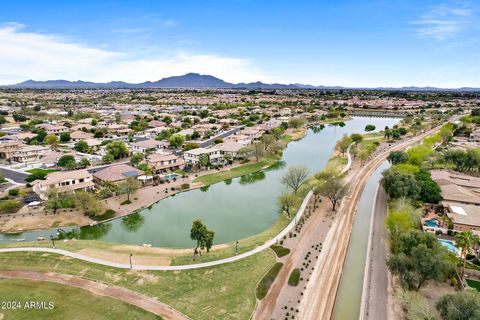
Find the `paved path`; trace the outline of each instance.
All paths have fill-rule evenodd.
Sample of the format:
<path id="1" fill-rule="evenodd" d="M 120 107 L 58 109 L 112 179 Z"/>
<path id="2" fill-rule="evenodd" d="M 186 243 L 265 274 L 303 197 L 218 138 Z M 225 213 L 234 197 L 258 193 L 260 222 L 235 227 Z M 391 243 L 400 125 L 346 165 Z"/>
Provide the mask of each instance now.
<path id="1" fill-rule="evenodd" d="M 8 271 L 0 270 L 0 278 L 15 278 L 38 281 L 46 281 L 80 288 L 88 291 L 96 295 L 107 296 L 127 303 L 133 305 L 157 315 L 161 316 L 164 320 L 184 320 L 189 318 L 176 310 L 152 298 L 136 292 L 124 288 L 90 280 L 75 276 L 50 272 L 20 271 Z"/>
<path id="2" fill-rule="evenodd" d="M 278 235 L 252 250 L 235 256 L 223 259 L 202 263 L 186 265 L 168 266 L 140 265 L 136 265 L 133 257 L 133 262 L 132 269 L 137 270 L 177 271 L 184 270 L 196 269 L 214 266 L 237 261 L 253 255 L 262 251 L 268 248 L 279 240 L 291 230 L 293 229 L 297 221 L 301 218 L 310 199 L 313 193 L 311 190 L 305 198 L 297 214 L 287 227 L 282 230 Z M 66 250 L 50 248 L 30 247 L 25 247 L 23 248 L 4 248 L 0 249 L 0 253 L 19 252 L 45 252 L 63 255 L 89 262 L 117 268 L 130 269 L 130 265 L 104 260 L 104 259 L 87 256 Z"/>
<path id="3" fill-rule="evenodd" d="M 362 303 L 360 319 L 388 319 L 388 313 L 387 306 L 388 302 L 388 271 L 386 263 L 387 256 L 386 247 L 386 231 L 384 225 L 384 220 L 387 214 L 387 204 L 388 198 L 383 188 L 379 187 L 377 191 L 374 209 L 372 217 L 367 256 L 364 278 L 364 284 L 362 296 Z"/>
<path id="4" fill-rule="evenodd" d="M 350 151 L 352 146 L 356 143 L 354 142 L 348 146 L 347 153 L 347 160 L 348 160 L 347 164 L 343 169 L 341 172 L 341 174 L 345 173 L 349 171 L 352 165 L 352 159 Z"/>
<path id="5" fill-rule="evenodd" d="M 4 167 L 0 167 L 0 172 L 2 172 L 4 174 L 5 178 L 9 179 L 15 182 L 15 183 L 24 184 L 25 182 L 25 178 L 27 175 L 27 174 L 23 172 L 18 170 L 10 169 Z"/>

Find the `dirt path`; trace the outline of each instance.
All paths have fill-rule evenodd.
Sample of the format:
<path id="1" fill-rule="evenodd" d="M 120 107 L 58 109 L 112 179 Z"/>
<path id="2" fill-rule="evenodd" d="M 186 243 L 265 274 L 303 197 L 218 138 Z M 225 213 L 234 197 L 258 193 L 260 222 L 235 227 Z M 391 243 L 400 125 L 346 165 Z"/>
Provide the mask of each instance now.
<path id="1" fill-rule="evenodd" d="M 123 288 L 85 279 L 76 276 L 47 272 L 49 273 L 30 271 L 10 271 L 0 270 L 0 277 L 5 278 L 17 278 L 30 280 L 51 282 L 80 288 L 88 291 L 96 295 L 107 296 L 130 304 L 160 316 L 166 320 L 180 320 L 189 319 L 188 317 L 168 306 L 154 299 L 139 293 Z"/>

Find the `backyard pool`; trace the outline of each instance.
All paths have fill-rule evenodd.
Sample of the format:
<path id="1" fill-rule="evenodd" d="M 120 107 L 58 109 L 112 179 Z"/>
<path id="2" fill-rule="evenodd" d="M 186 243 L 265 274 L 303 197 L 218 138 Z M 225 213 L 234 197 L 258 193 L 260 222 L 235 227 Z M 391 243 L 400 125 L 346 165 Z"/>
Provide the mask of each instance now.
<path id="1" fill-rule="evenodd" d="M 424 225 L 428 227 L 436 227 L 436 228 L 440 227 L 438 220 L 434 219 L 432 219 L 424 221 Z"/>
<path id="2" fill-rule="evenodd" d="M 453 241 L 446 240 L 442 239 L 439 239 L 440 243 L 444 246 L 450 251 L 456 254 L 460 253 L 459 252 L 459 249 L 455 246 Z"/>

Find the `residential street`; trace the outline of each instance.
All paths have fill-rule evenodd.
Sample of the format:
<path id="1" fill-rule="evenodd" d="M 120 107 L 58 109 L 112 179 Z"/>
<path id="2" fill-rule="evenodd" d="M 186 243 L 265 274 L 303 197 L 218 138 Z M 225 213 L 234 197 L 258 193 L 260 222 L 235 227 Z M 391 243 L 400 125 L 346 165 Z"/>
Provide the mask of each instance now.
<path id="1" fill-rule="evenodd" d="M 6 178 L 15 181 L 13 182 L 24 184 L 25 182 L 25 177 L 28 175 L 24 173 L 19 171 L 7 169 L 2 167 L 0 167 L 0 171 L 5 177 Z"/>
<path id="2" fill-rule="evenodd" d="M 369 242 L 369 252 L 367 264 L 368 268 L 366 276 L 368 277 L 364 283 L 364 295 L 362 298 L 362 304 L 364 304 L 364 312 L 361 316 L 361 319 L 387 319 L 388 310 L 387 306 L 388 300 L 388 270 L 386 264 L 387 253 L 386 255 L 387 245 L 386 240 L 387 234 L 383 223 L 387 213 L 387 196 L 383 188 L 379 187 L 377 192 L 374 212 L 371 238 Z"/>

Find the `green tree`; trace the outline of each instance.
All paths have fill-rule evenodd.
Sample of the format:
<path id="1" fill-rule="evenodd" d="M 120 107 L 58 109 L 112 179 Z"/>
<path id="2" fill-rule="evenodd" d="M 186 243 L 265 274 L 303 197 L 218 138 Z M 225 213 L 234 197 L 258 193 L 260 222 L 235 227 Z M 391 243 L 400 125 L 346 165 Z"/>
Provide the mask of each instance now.
<path id="1" fill-rule="evenodd" d="M 387 160 L 393 165 L 394 165 L 402 163 L 406 163 L 408 160 L 408 156 L 405 152 L 401 151 L 393 151 L 388 155 Z"/>
<path id="2" fill-rule="evenodd" d="M 287 171 L 281 179 L 281 183 L 292 190 L 294 193 L 296 195 L 300 187 L 305 183 L 309 173 L 308 169 L 304 166 L 291 166 L 293 167 L 289 167 Z"/>
<path id="3" fill-rule="evenodd" d="M 369 125 L 366 125 L 365 130 L 366 132 L 370 132 L 375 130 L 377 128 L 373 125 L 371 124 L 367 124 Z"/>
<path id="4" fill-rule="evenodd" d="M 76 208 L 77 207 L 81 210 L 82 210 L 85 215 L 89 216 L 93 216 L 98 214 L 101 212 L 101 208 L 100 203 L 95 197 L 92 193 L 84 191 L 78 191 L 77 193 L 76 191 L 74 198 Z"/>
<path id="5" fill-rule="evenodd" d="M 75 167 L 76 164 L 75 159 L 72 155 L 64 155 L 59 158 L 58 163 L 57 161 L 58 166 L 63 167 L 70 168 Z"/>
<path id="6" fill-rule="evenodd" d="M 480 319 L 480 294 L 476 291 L 472 289 L 467 289 L 467 290 L 445 295 L 440 298 L 436 305 L 437 309 L 444 320 L 467 320 Z"/>
<path id="7" fill-rule="evenodd" d="M 90 161 L 86 158 L 82 158 L 80 161 L 80 163 L 79 163 L 82 168 L 85 168 L 91 165 Z"/>
<path id="8" fill-rule="evenodd" d="M 144 155 L 142 153 L 138 152 L 135 152 L 130 159 L 130 163 L 135 166 L 137 166 L 140 162 L 144 160 Z"/>
<path id="9" fill-rule="evenodd" d="M 295 207 L 298 203 L 298 198 L 295 194 L 291 193 L 284 193 L 278 197 L 278 203 L 281 209 L 287 213 L 288 218 L 291 218 L 291 209 Z"/>
<path id="10" fill-rule="evenodd" d="M 363 141 L 363 136 L 359 134 L 355 133 L 350 135 L 350 139 L 352 142 L 359 143 Z"/>
<path id="11" fill-rule="evenodd" d="M 408 198 L 412 200 L 416 200 L 421 189 L 419 184 L 413 175 L 407 174 L 400 174 L 396 168 L 392 167 L 384 171 L 382 174 L 381 184 L 390 198 L 395 199 L 403 197 Z"/>
<path id="12" fill-rule="evenodd" d="M 130 202 L 130 195 L 135 192 L 139 189 L 141 185 L 139 181 L 134 177 L 128 177 L 128 178 L 119 184 L 119 189 L 122 193 L 127 194 L 127 201 Z"/>
<path id="13" fill-rule="evenodd" d="M 114 160 L 114 156 L 109 153 L 105 154 L 102 158 L 102 162 L 106 164 L 112 163 Z"/>
<path id="14" fill-rule="evenodd" d="M 185 140 L 185 138 L 183 135 L 177 134 L 173 134 L 168 140 L 170 147 L 176 149 L 181 147 Z"/>
<path id="15" fill-rule="evenodd" d="M 201 256 L 201 250 L 206 249 L 208 253 L 213 245 L 214 232 L 210 230 L 199 220 L 193 220 L 192 227 L 190 233 L 190 238 L 194 241 L 196 241 L 196 246 L 194 250 L 194 258 L 197 253 Z"/>
<path id="16" fill-rule="evenodd" d="M 410 212 L 406 210 L 398 211 L 390 210 L 385 220 L 385 223 L 389 232 L 392 251 L 396 253 L 401 234 L 402 235 L 414 229 L 415 225 Z"/>
<path id="17" fill-rule="evenodd" d="M 129 152 L 124 142 L 122 141 L 115 141 L 108 143 L 106 146 L 107 152 L 112 155 L 115 159 L 120 159 L 125 157 L 128 156 Z"/>
<path id="18" fill-rule="evenodd" d="M 438 184 L 431 178 L 431 173 L 423 169 L 421 169 L 413 175 L 420 186 L 420 192 L 418 196 L 418 199 L 424 202 L 438 204 L 442 199 L 441 190 Z"/>
<path id="19" fill-rule="evenodd" d="M 45 142 L 46 144 L 51 146 L 52 149 L 55 149 L 58 145 L 58 137 L 52 134 L 51 135 L 47 135 L 45 138 Z"/>
<path id="20" fill-rule="evenodd" d="M 83 140 L 79 140 L 81 141 L 76 142 L 74 147 L 77 152 L 86 153 L 89 151 L 89 147 L 86 141 Z"/>
<path id="21" fill-rule="evenodd" d="M 337 140 L 336 146 L 337 150 L 339 150 L 342 154 L 343 157 L 349 146 L 352 142 L 350 138 L 346 135 L 344 135 L 338 142 Z"/>
<path id="22" fill-rule="evenodd" d="M 470 230 L 468 231 L 464 231 L 455 235 L 455 239 L 457 244 L 457 246 L 461 248 L 461 258 L 463 262 L 461 272 L 461 279 L 463 279 L 465 267 L 466 265 L 467 255 L 471 253 L 473 248 L 480 242 L 480 238 L 476 235 L 474 235 Z"/>
<path id="23" fill-rule="evenodd" d="M 70 133 L 66 132 L 60 135 L 60 142 L 65 143 L 69 142 L 71 139 Z"/>
<path id="24" fill-rule="evenodd" d="M 317 187 L 319 188 L 318 192 L 329 199 L 332 205 L 332 211 L 335 211 L 337 205 L 342 198 L 346 195 L 348 188 L 343 182 L 341 178 L 337 175 L 333 174 L 327 174 L 324 181 Z"/>

